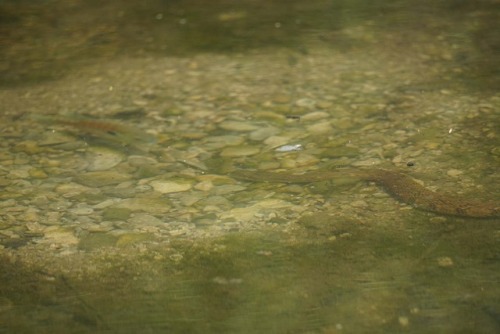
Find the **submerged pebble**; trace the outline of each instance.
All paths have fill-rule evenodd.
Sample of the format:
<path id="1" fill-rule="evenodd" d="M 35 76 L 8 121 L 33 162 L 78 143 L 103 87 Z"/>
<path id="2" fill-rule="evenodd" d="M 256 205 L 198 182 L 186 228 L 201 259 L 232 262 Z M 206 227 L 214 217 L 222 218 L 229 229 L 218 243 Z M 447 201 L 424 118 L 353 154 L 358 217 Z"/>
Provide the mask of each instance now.
<path id="1" fill-rule="evenodd" d="M 154 190 L 164 194 L 171 193 L 189 191 L 192 187 L 192 182 L 188 180 L 155 180 L 150 183 L 150 184 L 154 189 Z"/>
<path id="2" fill-rule="evenodd" d="M 130 180 L 132 178 L 131 175 L 122 173 L 115 171 L 97 171 L 93 172 L 89 172 L 78 175 L 74 178 L 75 182 L 91 187 L 99 187 L 118 184 L 122 182 Z"/>
<path id="3" fill-rule="evenodd" d="M 124 160 L 124 155 L 116 151 L 110 149 L 99 147 L 92 147 L 87 150 L 87 155 L 86 159 L 90 162 L 86 169 L 89 171 L 101 171 L 108 170 L 114 167 Z"/>
<path id="4" fill-rule="evenodd" d="M 248 122 L 230 121 L 224 121 L 219 124 L 219 128 L 229 131 L 242 132 L 246 132 L 253 131 L 258 129 L 258 126 L 252 124 Z"/>
<path id="5" fill-rule="evenodd" d="M 236 157 L 249 156 L 254 155 L 260 152 L 260 148 L 257 146 L 237 146 L 233 147 L 224 148 L 220 154 L 223 157 Z"/>

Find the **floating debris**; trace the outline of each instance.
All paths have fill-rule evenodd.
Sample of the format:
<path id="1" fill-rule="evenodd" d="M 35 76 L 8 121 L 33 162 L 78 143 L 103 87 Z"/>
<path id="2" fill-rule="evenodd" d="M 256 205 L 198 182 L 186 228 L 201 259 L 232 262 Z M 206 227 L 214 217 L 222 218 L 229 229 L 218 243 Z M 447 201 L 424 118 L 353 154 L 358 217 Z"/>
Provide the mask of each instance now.
<path id="1" fill-rule="evenodd" d="M 286 152 L 301 151 L 304 149 L 302 145 L 300 144 L 297 144 L 293 145 L 284 145 L 279 147 L 274 150 L 277 152 Z"/>

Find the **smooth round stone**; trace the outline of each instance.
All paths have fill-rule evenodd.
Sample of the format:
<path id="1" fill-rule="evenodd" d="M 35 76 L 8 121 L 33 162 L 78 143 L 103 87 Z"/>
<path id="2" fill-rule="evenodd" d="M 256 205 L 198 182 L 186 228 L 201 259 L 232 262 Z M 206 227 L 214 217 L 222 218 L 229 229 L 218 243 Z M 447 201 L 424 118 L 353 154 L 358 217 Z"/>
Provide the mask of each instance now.
<path id="1" fill-rule="evenodd" d="M 206 191 L 210 191 L 214 186 L 211 180 L 207 180 L 200 182 L 193 187 L 197 190 L 198 190 L 206 192 Z"/>
<path id="2" fill-rule="evenodd" d="M 229 147 L 222 150 L 222 151 L 220 155 L 223 157 L 236 157 L 249 156 L 254 155 L 260 152 L 260 148 L 253 146 L 237 146 L 233 147 Z"/>
<path id="3" fill-rule="evenodd" d="M 151 226 L 160 226 L 164 225 L 164 222 L 152 215 L 144 213 L 137 213 L 139 214 L 135 214 L 130 218 L 127 221 L 135 225 L 139 225 L 144 226 L 146 225 Z"/>
<path id="4" fill-rule="evenodd" d="M 129 209 L 125 208 L 108 208 L 104 210 L 102 215 L 103 219 L 108 220 L 114 221 L 117 220 L 125 220 L 129 218 L 130 214 L 131 213 Z"/>
<path id="5" fill-rule="evenodd" d="M 463 171 L 456 169 L 451 169 L 447 171 L 447 175 L 451 177 L 457 177 L 463 174 Z"/>
<path id="6" fill-rule="evenodd" d="M 253 131 L 258 129 L 258 126 L 252 124 L 247 122 L 231 121 L 224 121 L 219 124 L 219 127 L 223 129 L 228 131 L 245 132 Z"/>
<path id="7" fill-rule="evenodd" d="M 217 195 L 223 195 L 233 193 L 242 191 L 248 188 L 243 186 L 237 185 L 220 185 L 222 186 L 218 186 L 214 189 L 214 193 Z"/>
<path id="8" fill-rule="evenodd" d="M 280 163 L 275 161 L 263 161 L 265 162 L 261 162 L 258 166 L 258 169 L 261 170 L 269 170 L 276 169 L 280 167 Z"/>
<path id="9" fill-rule="evenodd" d="M 245 207 L 239 208 L 234 208 L 228 211 L 221 213 L 220 219 L 234 219 L 245 222 L 255 219 L 264 211 L 271 209 L 281 209 L 288 208 L 294 206 L 290 203 L 282 200 L 276 199 L 268 199 L 258 202 L 253 205 Z"/>
<path id="10" fill-rule="evenodd" d="M 167 213 L 170 209 L 170 204 L 168 200 L 163 198 L 144 198 L 140 197 L 138 198 L 134 198 L 124 199 L 112 207 L 115 208 L 123 208 L 128 209 L 133 212 L 134 211 L 142 211 L 154 214 Z"/>
<path id="11" fill-rule="evenodd" d="M 41 150 L 36 141 L 28 140 L 20 142 L 13 149 L 14 152 L 23 152 L 29 154 L 35 154 L 40 152 Z"/>
<path id="12" fill-rule="evenodd" d="M 215 148 L 223 148 L 221 147 L 240 145 L 244 142 L 244 138 L 241 136 L 227 135 L 225 136 L 216 136 L 208 137 L 205 139 L 210 145 L 211 146 Z"/>
<path id="13" fill-rule="evenodd" d="M 279 133 L 279 129 L 278 129 L 274 127 L 265 127 L 254 131 L 250 133 L 249 137 L 251 140 L 260 141 L 265 140 L 265 139 L 270 137 Z"/>
<path id="14" fill-rule="evenodd" d="M 288 158 L 281 160 L 281 167 L 289 169 L 304 166 L 313 165 L 318 163 L 319 159 L 314 156 L 305 153 L 301 153 L 297 155 L 298 156 Z"/>
<path id="15" fill-rule="evenodd" d="M 272 97 L 272 102 L 280 104 L 284 104 L 289 103 L 291 102 L 291 98 L 289 95 L 283 94 L 278 94 Z"/>
<path id="16" fill-rule="evenodd" d="M 153 159 L 154 158 L 138 155 L 132 155 L 134 156 L 129 156 L 127 160 L 129 164 L 130 165 L 134 167 L 140 167 L 146 165 L 155 165 L 158 163 L 157 160 Z"/>
<path id="17" fill-rule="evenodd" d="M 79 208 L 70 209 L 69 211 L 74 214 L 77 215 L 88 215 L 92 213 L 93 213 L 93 209 L 89 207 L 77 207 Z"/>
<path id="18" fill-rule="evenodd" d="M 77 146 L 81 145 L 71 136 L 64 133 L 60 131 L 56 131 L 54 132 L 50 131 L 45 133 L 45 138 L 41 139 L 39 143 L 37 144 L 40 146 L 51 146 L 65 144 L 73 143 Z"/>
<path id="19" fill-rule="evenodd" d="M 10 170 L 9 175 L 10 177 L 17 178 L 26 179 L 30 177 L 29 169 L 27 168 L 23 168 L 22 166 L 17 169 Z"/>
<path id="20" fill-rule="evenodd" d="M 289 143 L 291 139 L 289 137 L 279 136 L 271 136 L 264 141 L 265 144 L 271 147 L 277 147 L 288 144 Z"/>
<path id="21" fill-rule="evenodd" d="M 442 268 L 451 267 L 455 264 L 454 263 L 451 257 L 444 256 L 442 257 L 438 257 L 437 259 L 437 263 L 439 267 L 444 267 Z"/>
<path id="22" fill-rule="evenodd" d="M 312 108 L 315 106 L 316 102 L 314 99 L 307 98 L 303 98 L 296 101 L 295 104 L 296 105 L 300 107 L 308 108 Z"/>
<path id="23" fill-rule="evenodd" d="M 341 129 L 347 129 L 353 126 L 353 121 L 352 119 L 348 117 L 343 117 L 345 118 L 337 119 L 336 119 L 333 123 L 336 128 Z"/>
<path id="24" fill-rule="evenodd" d="M 87 169 L 89 171 L 101 171 L 108 170 L 114 167 L 124 160 L 123 154 L 112 150 L 100 147 L 92 147 L 87 150 L 88 154 L 87 159 L 89 162 Z"/>
<path id="25" fill-rule="evenodd" d="M 44 179 L 48 177 L 48 176 L 43 170 L 36 168 L 29 170 L 29 173 L 32 178 L 39 179 Z"/>
<path id="26" fill-rule="evenodd" d="M 192 188 L 192 182 L 185 180 L 155 180 L 150 183 L 150 184 L 154 189 L 154 190 L 164 194 L 169 193 L 181 192 L 189 190 Z"/>
<path id="27" fill-rule="evenodd" d="M 60 194 L 65 194 L 63 195 L 71 194 L 75 195 L 88 191 L 89 189 L 88 187 L 75 183 L 71 182 L 69 183 L 65 183 L 58 185 L 55 189 L 56 192 Z"/>
<path id="28" fill-rule="evenodd" d="M 333 105 L 333 103 L 329 101 L 319 101 L 316 103 L 316 107 L 320 109 L 327 109 L 332 107 Z"/>
<path id="29" fill-rule="evenodd" d="M 115 171 L 96 171 L 94 172 L 89 172 L 76 176 L 74 180 L 75 182 L 91 187 L 97 187 L 118 184 L 131 179 L 131 175 L 127 174 L 120 173 Z"/>
<path id="30" fill-rule="evenodd" d="M 66 228 L 58 226 L 50 226 L 44 230 L 44 238 L 39 243 L 57 244 L 55 245 L 67 246 L 74 245 L 78 244 L 79 240 L 74 234 L 73 231 L 69 230 Z"/>
<path id="31" fill-rule="evenodd" d="M 317 121 L 321 119 L 324 119 L 330 117 L 330 115 L 326 112 L 320 111 L 316 111 L 318 112 L 312 112 L 301 116 L 301 120 L 305 122 L 313 121 Z"/>
<path id="32" fill-rule="evenodd" d="M 351 206 L 357 208 L 364 208 L 368 207 L 368 206 L 367 202 L 366 202 L 362 200 L 359 200 L 351 202 Z"/>
<path id="33" fill-rule="evenodd" d="M 331 122 L 325 121 L 318 123 L 308 126 L 307 129 L 308 132 L 313 134 L 314 135 L 328 133 L 333 133 L 333 129 L 330 123 Z"/>

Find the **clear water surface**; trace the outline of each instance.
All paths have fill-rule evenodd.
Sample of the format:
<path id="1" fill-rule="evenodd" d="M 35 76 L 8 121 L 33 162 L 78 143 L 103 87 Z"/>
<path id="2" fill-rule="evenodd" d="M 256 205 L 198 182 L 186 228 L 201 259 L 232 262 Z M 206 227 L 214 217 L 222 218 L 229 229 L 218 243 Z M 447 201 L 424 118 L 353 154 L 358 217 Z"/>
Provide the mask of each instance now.
<path id="1" fill-rule="evenodd" d="M 449 216 L 417 209 L 398 200 L 375 184 L 350 177 L 344 171 L 380 168 L 406 173 L 430 189 L 454 198 L 499 201 L 499 128 L 499 9 L 497 1 L 421 0 L 356 1 L 330 0 L 294 1 L 224 0 L 10 1 L 0 1 L 0 188 L 0 333 L 498 333 L 500 329 L 499 218 L 481 219 Z M 239 180 L 233 172 L 240 169 L 291 173 L 288 183 Z M 295 183 L 293 173 L 337 170 L 340 176 L 307 183 Z"/>

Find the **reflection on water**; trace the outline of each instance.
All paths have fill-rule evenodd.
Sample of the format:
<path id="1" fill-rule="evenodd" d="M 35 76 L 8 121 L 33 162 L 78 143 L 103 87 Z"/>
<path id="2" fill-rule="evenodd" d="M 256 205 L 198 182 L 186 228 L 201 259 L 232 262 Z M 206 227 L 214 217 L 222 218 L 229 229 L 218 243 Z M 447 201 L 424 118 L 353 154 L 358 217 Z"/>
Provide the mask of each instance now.
<path id="1" fill-rule="evenodd" d="M 461 218 L 420 211 L 393 198 L 380 187 L 345 174 L 304 184 L 248 182 L 234 179 L 234 169 L 306 173 L 379 167 L 409 174 L 429 188 L 458 197 L 498 201 L 498 112 L 500 98 L 493 88 L 498 80 L 495 52 L 500 44 L 493 28 L 497 20 L 494 1 L 462 2 L 387 1 L 382 5 L 343 1 L 266 1 L 218 2 L 208 6 L 200 1 L 121 1 L 103 4 L 94 1 L 2 2 L 0 8 L 2 49 L 0 153 L 0 332 L 232 332 L 384 333 L 389 332 L 497 332 L 500 326 L 497 219 Z"/>

